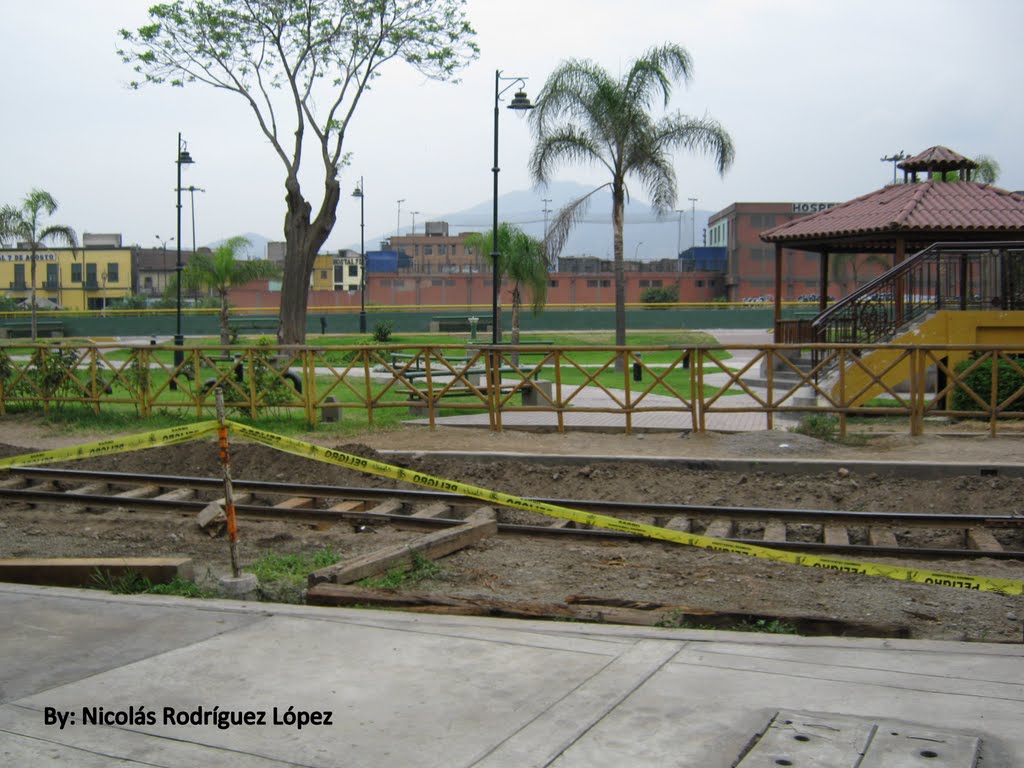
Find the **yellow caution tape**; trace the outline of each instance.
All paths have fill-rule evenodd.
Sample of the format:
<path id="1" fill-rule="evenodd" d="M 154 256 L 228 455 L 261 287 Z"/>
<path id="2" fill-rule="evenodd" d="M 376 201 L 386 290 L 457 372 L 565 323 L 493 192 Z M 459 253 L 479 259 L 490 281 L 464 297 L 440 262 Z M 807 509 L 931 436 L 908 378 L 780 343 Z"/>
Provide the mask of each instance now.
<path id="1" fill-rule="evenodd" d="M 0 469 L 6 469 L 13 466 L 26 466 L 81 459 L 181 443 L 215 432 L 218 425 L 218 421 L 208 421 L 194 424 L 178 426 L 125 437 L 120 437 L 68 447 L 36 452 L 0 459 Z"/>
<path id="2" fill-rule="evenodd" d="M 289 438 L 234 422 L 227 422 L 232 432 L 281 451 L 437 490 L 459 494 L 493 504 L 526 510 L 575 522 L 667 541 L 820 569 L 882 577 L 919 583 L 1013 595 L 1024 594 L 1024 581 L 973 576 L 859 562 L 790 552 L 687 533 L 531 500 L 436 477 Z"/>
<path id="3" fill-rule="evenodd" d="M 521 509 L 601 528 L 644 536 L 650 538 L 814 568 L 1009 595 L 1024 595 L 1024 581 L 974 576 L 868 563 L 796 553 L 697 535 L 527 499 L 417 472 L 264 431 L 228 420 L 229 428 L 239 435 L 284 452 L 438 490 L 462 495 L 496 505 Z M 213 433 L 218 429 L 218 421 L 203 422 L 69 447 L 36 452 L 0 459 L 0 469 L 79 459 L 181 443 Z"/>

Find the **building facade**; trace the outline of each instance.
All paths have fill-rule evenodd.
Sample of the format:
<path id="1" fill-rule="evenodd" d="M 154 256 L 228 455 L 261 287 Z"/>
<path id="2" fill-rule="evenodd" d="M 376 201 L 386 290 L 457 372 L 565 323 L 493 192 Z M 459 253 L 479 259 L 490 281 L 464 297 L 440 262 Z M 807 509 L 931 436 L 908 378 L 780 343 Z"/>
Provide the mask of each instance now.
<path id="1" fill-rule="evenodd" d="M 474 232 L 463 232 L 450 236 L 448 222 L 438 221 L 425 223 L 423 234 L 415 234 L 394 236 L 382 244 L 381 250 L 392 251 L 408 256 L 407 271 L 428 274 L 449 274 L 486 272 L 491 268 L 486 254 L 467 244 L 466 241 Z"/>
<path id="2" fill-rule="evenodd" d="M 35 289 L 37 306 L 41 308 L 61 308 L 69 310 L 104 309 L 112 301 L 131 295 L 133 274 L 132 249 L 120 246 L 120 236 L 92 236 L 87 233 L 83 236 L 84 246 L 77 248 L 40 248 L 35 254 Z M 30 248 L 20 247 L 0 249 L 0 291 L 9 298 L 29 306 L 32 289 L 32 254 Z"/>
<path id="3" fill-rule="evenodd" d="M 708 224 L 708 245 L 726 248 L 725 285 L 727 300 L 735 302 L 761 297 L 775 298 L 775 248 L 760 239 L 761 232 L 801 217 L 834 207 L 831 202 L 771 203 L 737 202 L 710 216 Z M 816 253 L 783 248 L 783 301 L 794 301 L 806 296 L 817 295 L 820 289 L 820 256 Z M 832 258 L 828 278 L 828 295 L 840 298 L 884 271 L 885 266 L 874 259 L 859 254 L 841 258 Z"/>

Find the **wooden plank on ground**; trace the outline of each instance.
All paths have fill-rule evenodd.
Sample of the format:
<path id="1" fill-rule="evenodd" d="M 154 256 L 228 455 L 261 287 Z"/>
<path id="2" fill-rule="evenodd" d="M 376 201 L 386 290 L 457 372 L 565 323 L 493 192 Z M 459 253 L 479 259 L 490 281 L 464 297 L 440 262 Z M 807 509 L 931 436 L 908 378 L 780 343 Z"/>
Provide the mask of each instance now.
<path id="1" fill-rule="evenodd" d="M 66 495 L 70 496 L 83 495 L 90 495 L 103 494 L 107 492 L 109 488 L 108 483 L 102 482 L 98 482 L 85 485 L 66 491 Z"/>
<path id="2" fill-rule="evenodd" d="M 195 490 L 191 488 L 177 488 L 155 497 L 160 500 L 179 501 L 192 499 L 196 494 Z"/>
<path id="3" fill-rule="evenodd" d="M 142 485 L 119 492 L 115 496 L 119 498 L 131 499 L 134 498 L 146 498 L 155 496 L 160 493 L 160 486 L 156 485 Z"/>
<path id="4" fill-rule="evenodd" d="M 307 509 L 313 507 L 313 499 L 309 497 L 290 497 L 274 505 L 274 509 L 280 509 L 284 510 L 291 509 Z"/>
<path id="5" fill-rule="evenodd" d="M 871 526 L 868 533 L 870 545 L 878 547 L 886 547 L 897 548 L 898 542 L 895 532 L 891 529 L 887 527 Z"/>
<path id="6" fill-rule="evenodd" d="M 967 534 L 967 540 L 969 548 L 981 551 L 992 552 L 998 552 L 1003 551 L 1003 546 L 988 529 L 980 528 L 969 528 Z"/>
<path id="7" fill-rule="evenodd" d="M 439 558 L 463 548 L 497 532 L 497 523 L 492 509 L 486 508 L 475 513 L 463 524 L 419 537 L 406 544 L 389 547 L 343 563 L 333 565 L 310 574 L 308 583 L 311 587 L 324 582 L 346 584 L 383 572 L 390 568 L 409 560 L 415 552 L 428 559 Z"/>
<path id="8" fill-rule="evenodd" d="M 837 524 L 826 524 L 824 527 L 823 537 L 825 545 L 838 546 L 845 546 L 849 545 L 849 532 L 845 525 Z"/>
<path id="9" fill-rule="evenodd" d="M 704 536 L 712 538 L 721 539 L 729 538 L 733 534 L 734 521 L 727 518 L 716 518 L 709 523 L 703 534 Z"/>
<path id="10" fill-rule="evenodd" d="M 764 542 L 785 542 L 787 539 L 787 530 L 785 522 L 778 520 L 769 520 L 765 525 L 763 536 Z"/>
<path id="11" fill-rule="evenodd" d="M 137 573 L 154 583 L 168 583 L 177 576 L 184 580 L 192 580 L 194 576 L 192 559 L 186 558 L 13 558 L 0 560 L 0 581 L 27 584 L 74 587 L 92 585 L 97 571 L 116 578 L 130 572 Z"/>
<path id="12" fill-rule="evenodd" d="M 671 518 L 665 526 L 667 529 L 689 533 L 691 529 L 691 522 L 689 517 L 680 515 L 678 515 Z"/>
<path id="13" fill-rule="evenodd" d="M 413 512 L 411 516 L 419 518 L 434 518 L 443 517 L 451 512 L 451 506 L 443 502 L 436 502 L 427 505 Z"/>
<path id="14" fill-rule="evenodd" d="M 365 509 L 365 502 L 358 500 L 348 500 L 336 503 L 328 508 L 327 511 L 332 512 L 337 512 L 360 511 Z"/>
<path id="15" fill-rule="evenodd" d="M 321 583 L 311 587 L 306 594 L 307 604 L 326 606 L 376 606 L 429 614 L 484 616 L 541 619 L 553 619 L 650 626 L 716 627 L 726 629 L 759 621 L 774 620 L 791 623 L 801 634 L 883 637 L 909 637 L 909 631 L 898 625 L 841 621 L 829 617 L 796 615 L 768 616 L 760 614 L 730 613 L 650 602 L 621 601 L 581 596 L 569 596 L 566 601 L 554 603 L 518 600 L 506 600 L 487 595 L 460 596 L 456 598 L 434 593 L 388 590 L 336 584 Z"/>

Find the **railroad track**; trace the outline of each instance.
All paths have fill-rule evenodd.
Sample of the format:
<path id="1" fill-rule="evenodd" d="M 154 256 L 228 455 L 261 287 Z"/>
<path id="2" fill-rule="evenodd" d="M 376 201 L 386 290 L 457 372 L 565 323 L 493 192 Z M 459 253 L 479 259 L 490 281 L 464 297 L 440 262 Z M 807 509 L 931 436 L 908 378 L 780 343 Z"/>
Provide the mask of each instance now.
<path id="1" fill-rule="evenodd" d="M 981 557 L 1024 560 L 1024 517 L 1009 515 L 970 515 L 728 507 L 544 498 L 535 500 L 722 539 L 796 551 L 850 553 L 931 559 L 958 559 Z M 295 484 L 244 480 L 232 481 L 237 512 L 240 518 L 290 520 L 311 523 L 349 522 L 357 529 L 386 525 L 414 529 L 434 529 L 461 524 L 482 503 L 456 494 L 435 491 Z M 13 467 L 0 482 L 0 498 L 6 502 L 45 506 L 73 505 L 88 508 L 129 508 L 157 513 L 196 514 L 223 493 L 223 479 L 58 469 Z M 631 540 L 646 540 L 629 533 L 576 527 L 574 523 L 519 510 L 498 509 L 498 530 L 504 534 Z"/>

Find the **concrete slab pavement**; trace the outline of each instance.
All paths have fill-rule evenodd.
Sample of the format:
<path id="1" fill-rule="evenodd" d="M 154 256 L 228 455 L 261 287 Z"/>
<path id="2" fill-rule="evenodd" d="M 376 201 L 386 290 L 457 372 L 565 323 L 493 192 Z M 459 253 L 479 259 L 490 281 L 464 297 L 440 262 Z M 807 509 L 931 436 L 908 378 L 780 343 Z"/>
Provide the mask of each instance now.
<path id="1" fill-rule="evenodd" d="M 62 763 L 79 766 L 367 766 L 607 767 L 672 765 L 731 768 L 749 743 L 781 709 L 862 719 L 869 729 L 900 723 L 913 730 L 951 733 L 967 744 L 980 737 L 985 768 L 1024 764 L 1024 652 L 1020 646 L 891 640 L 821 638 L 489 619 L 141 596 L 117 596 L 86 590 L 0 585 L 0 764 L 33 767 Z M 951 752 L 944 761 L 900 762 L 891 765 L 966 766 Z M 942 739 L 928 742 L 930 751 L 944 752 Z M 259 720 L 264 723 L 231 724 L 229 718 Z"/>

